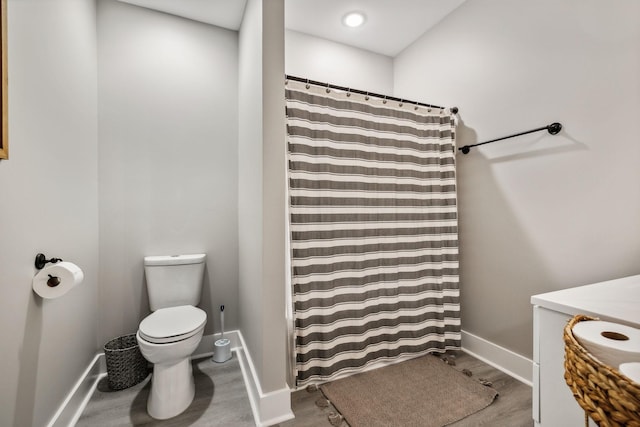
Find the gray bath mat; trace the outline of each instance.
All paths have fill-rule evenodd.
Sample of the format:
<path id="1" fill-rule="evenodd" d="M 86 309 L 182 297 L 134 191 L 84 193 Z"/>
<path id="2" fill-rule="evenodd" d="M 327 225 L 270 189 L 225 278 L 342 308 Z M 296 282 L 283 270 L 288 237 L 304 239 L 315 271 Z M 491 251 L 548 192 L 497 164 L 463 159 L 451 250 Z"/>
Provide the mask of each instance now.
<path id="1" fill-rule="evenodd" d="M 497 391 L 481 384 L 458 371 L 434 356 L 424 356 L 404 362 L 378 369 L 354 375 L 322 385 L 321 390 L 352 427 L 381 427 L 402 426 L 439 427 L 448 425 L 483 409 L 492 403 L 498 395 Z"/>

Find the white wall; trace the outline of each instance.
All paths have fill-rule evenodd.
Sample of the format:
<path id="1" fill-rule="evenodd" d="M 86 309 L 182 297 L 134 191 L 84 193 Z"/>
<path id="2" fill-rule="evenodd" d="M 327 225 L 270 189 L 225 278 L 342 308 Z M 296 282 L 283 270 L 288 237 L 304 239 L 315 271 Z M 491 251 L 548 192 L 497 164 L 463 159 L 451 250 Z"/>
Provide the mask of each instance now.
<path id="1" fill-rule="evenodd" d="M 285 252 L 285 186 L 286 182 L 284 108 L 284 8 L 282 0 L 249 0 L 240 30 L 239 65 L 239 254 L 240 273 L 239 284 L 241 311 L 240 328 L 255 366 L 263 393 L 286 389 Z"/>
<path id="2" fill-rule="evenodd" d="M 473 149 L 469 156 L 458 155 L 458 169 L 463 329 L 531 358 L 532 350 L 532 310 L 528 299 L 534 294 L 640 273 L 640 121 L 640 3 L 634 0 L 616 0 L 612 2 L 574 0 L 552 1 L 475 0 L 467 2 L 395 59 L 395 95 L 460 108 L 459 145 L 474 143 L 560 121 L 565 128 L 559 136 L 538 133 Z"/>
<path id="3" fill-rule="evenodd" d="M 0 334 L 2 341 L 0 348 L 0 426 L 41 426 L 46 424 L 96 353 L 98 248 L 96 59 L 95 3 L 91 1 L 69 0 L 8 0 L 9 121 L 10 160 L 0 162 Z M 44 301 L 31 291 L 31 281 L 36 272 L 33 263 L 37 252 L 76 263 L 84 270 L 84 282 L 60 299 Z"/>
<path id="4" fill-rule="evenodd" d="M 389 57 L 294 31 L 288 30 L 285 33 L 285 68 L 286 74 L 341 86 L 349 87 L 361 90 L 365 90 L 385 95 L 393 95 L 393 59 Z"/>
<path id="5" fill-rule="evenodd" d="M 237 149 L 237 88 L 238 76 L 236 32 L 111 0 L 99 0 L 98 7 L 100 234 L 100 344 L 118 335 L 135 332 L 141 319 L 149 312 L 143 269 L 143 256 L 204 252 L 208 256 L 201 306 L 209 315 L 205 335 L 220 330 L 218 305 L 225 304 L 226 329 L 234 329 L 238 327 Z"/>

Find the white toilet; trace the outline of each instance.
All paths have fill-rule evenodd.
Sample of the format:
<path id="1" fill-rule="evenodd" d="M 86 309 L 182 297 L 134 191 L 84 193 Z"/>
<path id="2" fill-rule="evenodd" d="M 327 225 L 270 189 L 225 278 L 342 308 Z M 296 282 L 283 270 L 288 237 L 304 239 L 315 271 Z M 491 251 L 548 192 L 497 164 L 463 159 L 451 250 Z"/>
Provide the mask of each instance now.
<path id="1" fill-rule="evenodd" d="M 151 389 L 147 404 L 148 414 L 157 419 L 168 419 L 181 413 L 190 405 L 194 397 L 195 389 L 190 357 L 201 341 L 207 317 L 206 312 L 195 306 L 200 302 L 206 254 L 196 254 L 194 255 L 152 256 L 144 258 L 145 273 L 150 307 L 153 312 L 141 322 L 136 336 L 140 350 L 145 359 L 154 365 Z"/>

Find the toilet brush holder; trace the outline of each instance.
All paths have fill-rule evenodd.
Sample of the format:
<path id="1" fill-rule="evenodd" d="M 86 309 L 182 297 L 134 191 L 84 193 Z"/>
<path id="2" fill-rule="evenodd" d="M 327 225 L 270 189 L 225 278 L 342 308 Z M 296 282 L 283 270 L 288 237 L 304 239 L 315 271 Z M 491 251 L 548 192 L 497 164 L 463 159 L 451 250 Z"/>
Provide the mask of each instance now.
<path id="1" fill-rule="evenodd" d="M 214 348 L 213 361 L 220 363 L 227 361 L 231 358 L 231 344 L 230 340 L 224 337 L 224 305 L 221 305 L 220 308 L 221 333 L 221 339 L 217 340 L 214 344 Z"/>
<path id="2" fill-rule="evenodd" d="M 222 338 L 214 342 L 214 347 L 213 361 L 219 363 L 223 363 L 231 358 L 231 344 L 230 340 L 226 338 Z"/>

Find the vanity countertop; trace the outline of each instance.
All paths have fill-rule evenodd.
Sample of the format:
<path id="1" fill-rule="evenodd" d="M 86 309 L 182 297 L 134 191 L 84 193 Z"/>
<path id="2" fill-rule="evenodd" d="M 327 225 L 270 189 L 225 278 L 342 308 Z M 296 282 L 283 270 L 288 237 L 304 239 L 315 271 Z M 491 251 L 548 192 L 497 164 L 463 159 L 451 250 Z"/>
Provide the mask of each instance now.
<path id="1" fill-rule="evenodd" d="M 604 320 L 615 321 L 635 326 L 640 325 L 640 274 L 623 278 L 582 286 L 535 295 L 531 297 L 531 303 L 548 309 L 572 315 L 583 314 L 599 317 Z"/>

